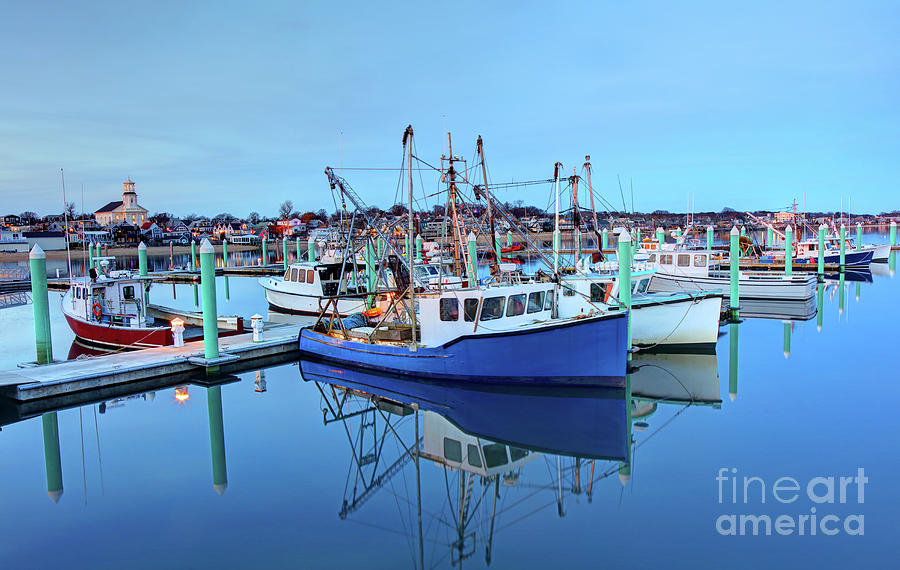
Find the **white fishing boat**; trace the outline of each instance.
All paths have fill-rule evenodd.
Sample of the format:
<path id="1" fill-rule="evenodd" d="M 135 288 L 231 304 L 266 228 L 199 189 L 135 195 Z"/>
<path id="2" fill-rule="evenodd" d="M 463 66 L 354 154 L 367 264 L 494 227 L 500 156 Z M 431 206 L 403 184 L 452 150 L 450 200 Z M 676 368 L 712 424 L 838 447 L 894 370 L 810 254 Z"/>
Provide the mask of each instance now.
<path id="1" fill-rule="evenodd" d="M 655 271 L 651 270 L 632 271 L 632 304 L 631 327 L 633 344 L 641 347 L 662 346 L 701 349 L 714 349 L 718 336 L 722 299 L 722 294 L 718 292 L 678 292 L 674 291 L 650 292 L 648 288 Z M 559 315 L 563 317 L 619 310 L 619 280 L 617 271 L 592 272 L 561 276 L 562 293 L 559 297 Z"/>
<path id="2" fill-rule="evenodd" d="M 720 266 L 717 260 L 718 252 L 703 249 L 689 250 L 678 250 L 653 252 L 648 255 L 647 265 L 657 270 L 650 280 L 648 292 L 673 291 L 686 292 L 693 291 L 712 291 L 725 295 L 730 293 L 731 282 L 729 268 Z M 815 275 L 797 273 L 786 275 L 770 272 L 741 270 L 739 274 L 739 290 L 741 299 L 771 299 L 804 300 L 814 296 L 817 280 Z"/>
<path id="3" fill-rule="evenodd" d="M 323 300 L 339 295 L 356 295 L 367 291 L 364 276 L 357 275 L 349 263 L 345 266 L 341 263 L 325 263 L 304 261 L 290 264 L 282 277 L 262 277 L 258 281 L 265 291 L 266 298 L 272 310 L 290 314 L 315 316 L 321 313 Z M 364 311 L 368 308 L 364 297 L 337 298 L 337 309 L 341 316 Z"/>

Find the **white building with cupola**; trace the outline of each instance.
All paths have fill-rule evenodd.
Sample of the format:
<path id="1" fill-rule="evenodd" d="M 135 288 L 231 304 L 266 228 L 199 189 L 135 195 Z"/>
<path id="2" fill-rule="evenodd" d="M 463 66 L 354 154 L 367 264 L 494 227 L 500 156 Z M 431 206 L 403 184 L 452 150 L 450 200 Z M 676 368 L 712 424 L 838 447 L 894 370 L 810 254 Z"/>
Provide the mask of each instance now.
<path id="1" fill-rule="evenodd" d="M 121 201 L 110 202 L 94 213 L 97 223 L 104 227 L 108 227 L 125 223 L 140 227 L 147 221 L 148 211 L 137 203 L 137 196 L 135 190 L 135 183 L 129 179 L 123 183 L 124 189 Z"/>

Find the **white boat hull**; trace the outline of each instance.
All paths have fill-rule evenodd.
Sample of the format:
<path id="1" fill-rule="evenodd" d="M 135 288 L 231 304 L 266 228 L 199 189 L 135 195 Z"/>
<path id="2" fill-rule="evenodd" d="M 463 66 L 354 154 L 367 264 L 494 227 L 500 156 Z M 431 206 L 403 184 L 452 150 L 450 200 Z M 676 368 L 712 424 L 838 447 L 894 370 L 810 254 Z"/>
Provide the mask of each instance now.
<path id="1" fill-rule="evenodd" d="M 740 298 L 793 300 L 805 300 L 815 295 L 816 289 L 816 277 L 812 275 L 796 274 L 791 276 L 775 275 L 750 275 L 742 273 L 739 283 L 739 292 Z M 685 276 L 657 273 L 652 277 L 648 290 L 652 292 L 659 291 L 677 291 L 681 292 L 698 291 L 707 291 L 718 292 L 724 295 L 730 295 L 730 279 L 726 277 Z"/>
<path id="2" fill-rule="evenodd" d="M 638 346 L 668 346 L 672 345 L 689 346 L 714 345 L 718 339 L 719 321 L 722 303 L 722 296 L 704 296 L 693 300 L 683 299 L 672 302 L 665 302 L 665 295 L 649 295 L 648 298 L 659 298 L 659 304 L 634 304 L 632 311 L 632 343 Z"/>
<path id="3" fill-rule="evenodd" d="M 271 308 L 276 311 L 292 314 L 316 316 L 321 312 L 321 306 L 325 304 L 322 297 L 292 293 L 284 291 L 277 291 L 264 287 L 266 298 Z M 367 310 L 364 299 L 338 299 L 338 312 L 343 316 Z"/>

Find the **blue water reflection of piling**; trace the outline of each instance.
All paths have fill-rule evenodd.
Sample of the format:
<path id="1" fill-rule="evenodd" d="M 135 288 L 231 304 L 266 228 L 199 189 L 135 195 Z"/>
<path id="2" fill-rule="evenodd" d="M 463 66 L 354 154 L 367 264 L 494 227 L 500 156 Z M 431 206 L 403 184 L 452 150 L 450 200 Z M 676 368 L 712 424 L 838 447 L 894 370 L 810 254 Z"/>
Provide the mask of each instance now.
<path id="1" fill-rule="evenodd" d="M 824 314 L 823 310 L 824 294 L 825 286 L 824 282 L 820 281 L 817 286 L 817 331 L 821 331 L 823 327 L 823 322 Z"/>
<path id="2" fill-rule="evenodd" d="M 845 275 L 843 271 L 841 271 L 839 279 L 839 314 L 843 314 L 845 305 Z"/>
<path id="3" fill-rule="evenodd" d="M 792 333 L 790 321 L 783 321 L 784 335 L 784 356 L 786 359 L 789 358 L 791 351 L 791 333 Z"/>
<path id="4" fill-rule="evenodd" d="M 63 484 L 58 427 L 58 420 L 56 412 L 42 414 L 42 428 L 45 462 L 47 488 L 49 497 L 56 503 L 63 493 Z"/>
<path id="5" fill-rule="evenodd" d="M 213 487 L 219 495 L 223 494 L 227 487 L 227 472 L 224 433 L 221 387 L 217 386 L 207 389 L 208 417 L 209 423 L 210 445 L 212 465 Z"/>
<path id="6" fill-rule="evenodd" d="M 729 397 L 733 403 L 738 395 L 738 371 L 739 349 L 739 323 L 731 323 L 729 331 L 730 350 L 729 353 Z"/>
<path id="7" fill-rule="evenodd" d="M 625 391 L 625 417 L 626 457 L 625 461 L 619 463 L 618 476 L 620 481 L 623 486 L 627 484 L 630 480 L 632 472 L 632 445 L 633 441 L 632 420 L 633 403 L 632 400 L 632 374 L 626 374 Z"/>

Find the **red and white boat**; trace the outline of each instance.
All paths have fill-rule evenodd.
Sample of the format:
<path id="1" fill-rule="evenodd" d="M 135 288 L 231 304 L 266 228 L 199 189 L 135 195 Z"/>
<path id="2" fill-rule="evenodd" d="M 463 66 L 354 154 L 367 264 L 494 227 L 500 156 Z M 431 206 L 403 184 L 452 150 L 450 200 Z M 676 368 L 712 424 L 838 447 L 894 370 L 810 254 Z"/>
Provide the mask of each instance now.
<path id="1" fill-rule="evenodd" d="M 70 327 L 78 338 L 87 343 L 98 346 L 135 349 L 174 345 L 172 320 L 179 319 L 184 323 L 184 342 L 203 339 L 202 313 L 172 309 L 146 303 L 152 278 L 139 276 L 128 271 L 109 270 L 109 262 L 102 258 L 100 271 L 91 269 L 91 276 L 72 279 L 69 289 L 62 298 L 62 310 Z M 240 316 L 217 318 L 220 337 L 244 333 L 243 320 Z"/>

